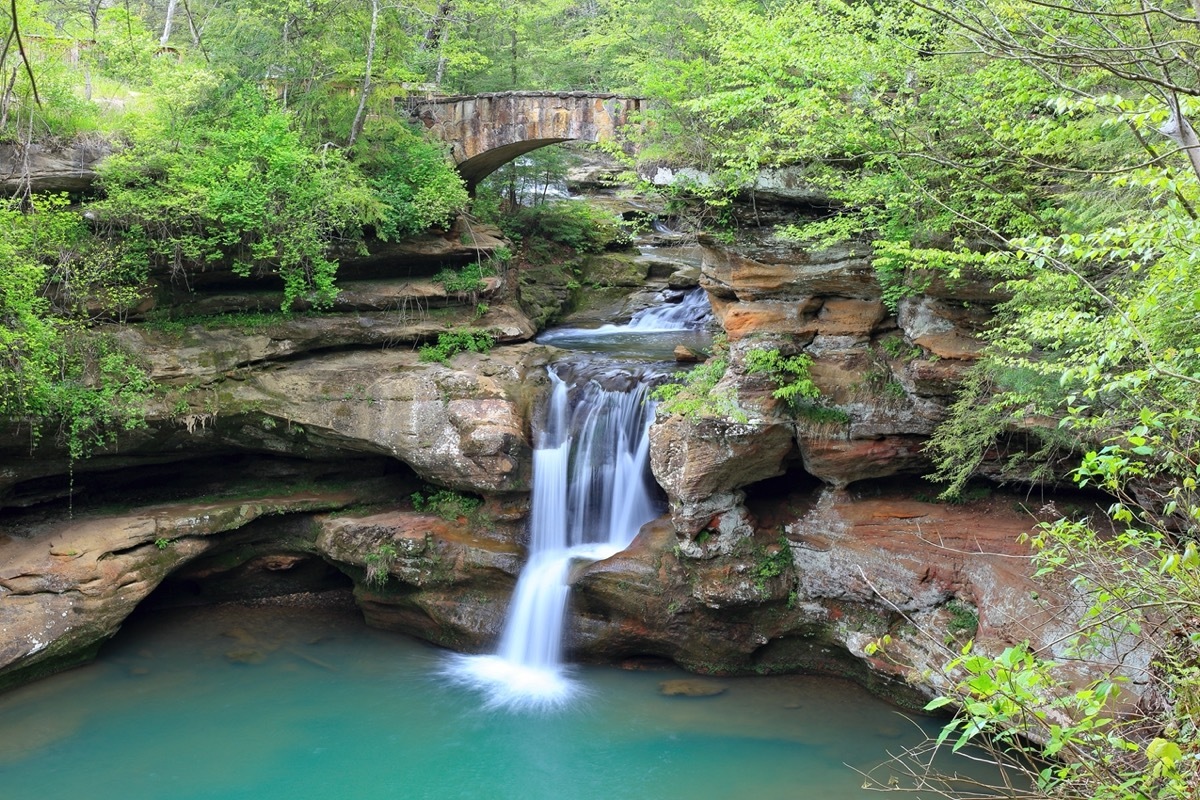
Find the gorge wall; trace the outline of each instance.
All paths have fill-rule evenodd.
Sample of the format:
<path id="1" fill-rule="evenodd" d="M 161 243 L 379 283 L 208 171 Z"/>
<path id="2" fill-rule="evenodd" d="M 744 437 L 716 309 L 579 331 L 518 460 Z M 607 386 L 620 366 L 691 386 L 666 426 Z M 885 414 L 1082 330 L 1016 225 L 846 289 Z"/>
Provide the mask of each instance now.
<path id="1" fill-rule="evenodd" d="M 531 341 L 541 320 L 570 311 L 572 300 L 668 297 L 697 284 L 705 289 L 728 340 L 730 366 L 718 387 L 735 395 L 746 417 L 661 415 L 652 430 L 652 463 L 670 513 L 644 527 L 630 549 L 575 570 L 570 646 L 576 658 L 611 661 L 667 658 L 693 670 L 716 673 L 821 670 L 847 675 L 911 703 L 939 691 L 940 664 L 970 636 L 990 651 L 1024 639 L 1049 646 L 1067 630 L 1057 621 L 1071 601 L 1069 588 L 1036 582 L 1018 535 L 1037 521 L 1043 503 L 997 489 L 964 505 L 942 505 L 918 478 L 931 468 L 922 448 L 979 348 L 977 336 L 995 299 L 986 283 L 936 284 L 887 308 L 864 245 L 815 252 L 766 239 L 729 246 L 704 239 L 682 264 L 651 254 L 602 254 L 576 264 L 577 272 L 513 262 L 471 294 L 449 292 L 432 278 L 440 268 L 481 260 L 505 244 L 493 230 L 463 222 L 458 229 L 344 261 L 339 300 L 330 313 L 270 316 L 280 296 L 267 284 L 246 286 L 219 270 L 194 276 L 184 288 L 164 274 L 113 335 L 142 358 L 160 389 L 145 428 L 128 432 L 86 461 L 72 464 L 51 436 L 35 441 L 21 428 L 0 433 L 0 688 L 86 660 L 154 590 L 178 601 L 211 601 L 350 586 L 368 623 L 462 650 L 486 649 L 495 641 L 524 551 L 533 418 L 555 350 Z M 838 413 L 804 416 L 773 399 L 770 381 L 745 369 L 746 352 L 763 347 L 811 355 L 822 406 Z M 487 353 L 462 353 L 443 363 L 421 361 L 414 348 L 449 330 L 489 331 L 501 344 Z M 868 645 L 888 634 L 894 642 L 884 655 L 868 655 Z"/>

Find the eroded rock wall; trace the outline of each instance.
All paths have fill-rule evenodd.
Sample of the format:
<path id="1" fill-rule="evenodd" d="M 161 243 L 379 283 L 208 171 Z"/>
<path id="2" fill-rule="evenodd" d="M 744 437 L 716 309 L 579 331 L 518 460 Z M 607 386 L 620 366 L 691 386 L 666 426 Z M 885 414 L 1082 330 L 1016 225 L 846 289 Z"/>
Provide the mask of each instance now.
<path id="1" fill-rule="evenodd" d="M 85 463 L 71 465 L 48 439 L 31 449 L 25 432 L 9 430 L 1 438 L 0 503 L 13 507 L 0 520 L 0 686 L 86 659 L 157 586 L 192 587 L 203 600 L 294 589 L 333 570 L 350 585 L 369 623 L 463 650 L 486 650 L 496 640 L 523 557 L 534 415 L 555 350 L 528 342 L 537 326 L 571 302 L 568 276 L 498 275 L 475 297 L 453 296 L 430 280 L 431 262 L 368 260 L 352 270 L 333 313 L 278 319 L 250 327 L 194 324 L 127 327 L 117 336 L 141 355 L 163 392 L 145 427 Z M 844 673 L 911 703 L 938 691 L 938 666 L 969 635 L 991 650 L 1025 639 L 1049 646 L 1061 636 L 1061 611 L 1071 603 L 1069 588 L 1035 581 L 1017 536 L 1035 521 L 1018 496 L 999 494 L 961 508 L 932 502 L 936 490 L 916 480 L 930 468 L 922 448 L 979 349 L 977 335 L 995 298 L 984 282 L 927 282 L 925 291 L 886 305 L 865 246 L 852 245 L 816 252 L 777 243 L 728 247 L 704 240 L 699 262 L 679 271 L 629 256 L 605 261 L 605 284 L 630 293 L 648 279 L 704 287 L 728 339 L 728 369 L 717 390 L 737 398 L 739 415 L 660 416 L 651 431 L 651 466 L 670 506 L 623 554 L 574 570 L 575 656 L 602 661 L 655 655 L 706 672 L 823 670 Z M 748 352 L 764 348 L 809 355 L 820 398 L 805 415 L 772 397 L 774 384 L 746 368 Z M 255 311 L 270 298 L 234 293 L 214 274 L 190 291 L 160 289 L 153 302 L 203 314 Z M 487 354 L 459 354 L 444 364 L 422 362 L 413 349 L 444 330 L 490 331 L 502 345 Z M 483 505 L 447 520 L 411 497 L 444 489 Z M 39 518 L 39 502 L 77 499 L 80 519 Z M 199 488 L 226 484 L 246 488 L 243 498 L 196 499 Z M 128 511 L 96 510 L 96 498 L 107 493 L 130 499 Z M 867 655 L 867 645 L 887 634 L 895 643 L 885 656 Z M 536 295 L 534 323 L 519 300 L 522 285 Z"/>

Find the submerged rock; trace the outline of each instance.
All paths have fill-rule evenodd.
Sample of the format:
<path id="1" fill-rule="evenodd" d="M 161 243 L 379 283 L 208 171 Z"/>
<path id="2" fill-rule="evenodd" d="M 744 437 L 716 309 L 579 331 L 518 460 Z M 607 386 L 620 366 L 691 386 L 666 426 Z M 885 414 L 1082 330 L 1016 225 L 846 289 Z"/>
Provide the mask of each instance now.
<path id="1" fill-rule="evenodd" d="M 728 685 L 714 681 L 699 679 L 677 679 L 660 682 L 658 691 L 665 696 L 701 697 L 710 697 L 725 693 L 728 689 Z"/>

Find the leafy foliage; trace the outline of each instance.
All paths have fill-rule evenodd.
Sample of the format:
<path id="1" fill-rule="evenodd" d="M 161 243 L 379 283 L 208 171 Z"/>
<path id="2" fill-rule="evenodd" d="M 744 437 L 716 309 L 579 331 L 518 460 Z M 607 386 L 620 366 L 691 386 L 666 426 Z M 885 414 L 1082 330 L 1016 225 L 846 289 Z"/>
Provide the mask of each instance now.
<path id="1" fill-rule="evenodd" d="M 285 311 L 301 300 L 318 307 L 330 305 L 335 297 L 336 264 L 325 255 L 330 240 L 360 237 L 362 223 L 377 217 L 379 207 L 359 175 L 340 156 L 319 153 L 304 145 L 285 114 L 254 87 L 242 85 L 219 104 L 212 93 L 190 88 L 178 102 L 146 117 L 133 132 L 131 145 L 105 162 L 101 176 L 108 196 L 92 208 L 105 225 L 144 239 L 149 257 L 156 263 L 184 273 L 226 262 L 240 275 L 265 272 L 277 274 L 283 283 Z"/>
<path id="2" fill-rule="evenodd" d="M 419 356 L 422 361 L 435 362 L 445 364 L 455 355 L 462 352 L 486 353 L 494 346 L 495 340 L 489 333 L 480 331 L 466 330 L 458 330 L 440 333 L 436 345 L 427 345 L 420 347 Z"/>
<path id="3" fill-rule="evenodd" d="M 764 374 L 776 384 L 776 388 L 772 394 L 774 398 L 783 400 L 794 410 L 803 406 L 806 400 L 813 400 L 820 395 L 819 389 L 811 379 L 809 369 L 812 363 L 811 357 L 806 354 L 798 354 L 785 357 L 776 349 L 755 348 L 746 352 L 744 359 L 745 370 L 749 374 Z"/>
<path id="4" fill-rule="evenodd" d="M 768 581 L 787 573 L 793 568 L 793 559 L 791 546 L 786 536 L 781 535 L 777 544 L 770 548 L 760 547 L 755 547 L 755 556 L 756 562 L 752 572 L 755 586 L 760 593 L 766 593 Z"/>
<path id="5" fill-rule="evenodd" d="M 112 441 L 118 431 L 142 424 L 142 405 L 151 387 L 141 367 L 99 328 L 89 328 L 85 314 L 92 298 L 109 300 L 127 298 L 140 274 L 125 263 L 123 250 L 90 240 L 77 212 L 68 209 L 63 197 L 33 197 L 28 212 L 10 203 L 0 209 L 0 322 L 0 417 L 28 424 L 35 441 L 47 425 L 54 424 L 73 461 Z"/>
<path id="6" fill-rule="evenodd" d="M 363 138 L 355 149 L 371 187 L 384 206 L 376 224 L 376 233 L 382 239 L 389 240 L 422 232 L 431 227 L 445 227 L 456 214 L 466 207 L 468 199 L 467 190 L 461 178 L 448 160 L 444 147 L 423 138 L 407 125 L 394 122 L 377 121 L 367 127 Z"/>
<path id="7" fill-rule="evenodd" d="M 560 201 L 520 209 L 503 219 L 502 224 L 506 234 L 531 246 L 537 241 L 550 243 L 582 253 L 597 253 L 611 247 L 627 245 L 630 241 L 629 235 L 620 225 L 620 221 L 610 213 L 585 203 Z"/>
<path id="8" fill-rule="evenodd" d="M 717 388 L 728 367 L 728 359 L 723 355 L 714 354 L 709 360 L 683 374 L 675 381 L 661 385 L 652 392 L 652 396 L 658 403 L 657 409 L 666 414 L 678 414 L 693 420 L 705 417 L 725 417 L 738 421 L 745 421 L 748 417 L 738 405 L 736 391 L 730 387 Z"/>
<path id="9" fill-rule="evenodd" d="M 463 517 L 474 522 L 478 518 L 482 504 L 480 499 L 467 496 L 452 490 L 441 489 L 430 493 L 412 493 L 411 498 L 414 509 L 420 512 L 433 514 L 450 522 Z"/>
<path id="10" fill-rule="evenodd" d="M 448 268 L 442 270 L 434 277 L 434 281 L 441 284 L 447 292 L 462 294 L 473 294 L 485 289 L 484 278 L 494 275 L 495 271 L 490 263 L 475 262 L 456 270 Z"/>

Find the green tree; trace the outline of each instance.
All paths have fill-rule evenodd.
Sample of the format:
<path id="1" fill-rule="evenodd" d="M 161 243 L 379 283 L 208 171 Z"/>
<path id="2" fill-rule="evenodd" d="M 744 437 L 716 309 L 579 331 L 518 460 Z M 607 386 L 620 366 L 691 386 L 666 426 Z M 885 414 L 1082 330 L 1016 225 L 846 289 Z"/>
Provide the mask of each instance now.
<path id="1" fill-rule="evenodd" d="M 0 418 L 27 427 L 34 442 L 53 430 L 73 461 L 112 441 L 118 431 L 139 425 L 150 385 L 139 365 L 106 335 L 106 326 L 87 319 L 91 307 L 129 299 L 145 276 L 119 247 L 108 247 L 94 240 L 77 212 L 67 207 L 65 197 L 31 197 L 28 209 L 11 200 L 0 208 L 0 341 Z"/>
<path id="2" fill-rule="evenodd" d="M 227 263 L 237 275 L 274 274 L 282 281 L 285 310 L 301 299 L 318 307 L 330 305 L 335 296 L 336 264 L 325 255 L 331 241 L 360 239 L 363 225 L 380 218 L 380 206 L 357 171 L 338 151 L 315 150 L 304 144 L 288 116 L 254 86 L 241 85 L 227 98 L 192 90 L 203 85 L 204 73 L 193 72 L 176 102 L 164 102 L 131 131 L 131 145 L 105 162 L 101 176 L 107 197 L 91 207 L 103 225 L 145 238 L 150 260 L 179 274 Z"/>

